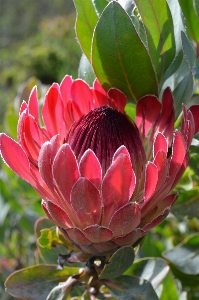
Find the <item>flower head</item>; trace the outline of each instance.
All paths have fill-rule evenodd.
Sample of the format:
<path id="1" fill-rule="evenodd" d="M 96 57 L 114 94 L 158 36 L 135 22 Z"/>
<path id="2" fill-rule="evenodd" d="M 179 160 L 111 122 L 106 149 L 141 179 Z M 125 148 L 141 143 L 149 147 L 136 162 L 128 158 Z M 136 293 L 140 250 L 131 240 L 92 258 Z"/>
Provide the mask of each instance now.
<path id="1" fill-rule="evenodd" d="M 12 170 L 32 185 L 42 197 L 42 206 L 47 216 L 51 220 L 59 227 L 65 238 L 84 252 L 98 255 L 111 252 L 124 245 L 132 245 L 152 228 L 160 223 L 165 219 L 178 195 L 170 193 L 187 167 L 189 156 L 189 146 L 194 135 L 199 129 L 198 118 L 199 106 L 195 105 L 188 110 L 183 106 L 183 117 L 181 131 L 174 130 L 174 115 L 172 94 L 168 87 L 164 92 L 161 105 L 156 96 L 148 95 L 140 99 L 137 104 L 135 124 L 124 112 L 127 97 L 117 89 L 111 89 L 106 93 L 96 80 L 92 89 L 82 80 L 73 80 L 67 75 L 60 85 L 54 83 L 49 90 L 44 101 L 42 112 L 44 127 L 40 126 L 37 94 L 34 88 L 31 94 L 28 104 L 22 102 L 18 126 L 18 143 L 1 133 L 0 144 L 2 157 Z"/>

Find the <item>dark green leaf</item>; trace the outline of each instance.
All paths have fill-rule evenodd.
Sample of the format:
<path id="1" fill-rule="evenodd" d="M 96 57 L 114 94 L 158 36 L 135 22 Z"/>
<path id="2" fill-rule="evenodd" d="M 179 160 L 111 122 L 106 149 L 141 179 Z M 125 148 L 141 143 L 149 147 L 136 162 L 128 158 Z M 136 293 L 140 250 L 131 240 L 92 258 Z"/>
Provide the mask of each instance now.
<path id="1" fill-rule="evenodd" d="M 141 300 L 139 299 L 146 300 L 158 300 L 157 294 L 155 292 L 150 282 L 147 281 L 138 277 L 124 275 L 112 280 L 104 280 L 104 284 L 107 286 L 110 291 L 110 292 L 116 299 L 121 300 L 123 299 L 128 300 Z"/>
<path id="2" fill-rule="evenodd" d="M 182 62 L 183 56 L 182 44 L 181 39 L 181 33 L 182 31 L 185 32 L 184 19 L 181 8 L 179 4 L 178 0 L 167 0 L 171 13 L 173 21 L 174 29 L 175 44 L 176 48 L 176 53 L 175 58 L 172 63 L 167 70 L 163 76 L 162 83 L 163 84 L 165 80 L 171 76 L 179 67 Z"/>
<path id="3" fill-rule="evenodd" d="M 53 223 L 46 218 L 41 218 L 36 222 L 35 227 L 35 234 L 37 242 L 37 246 L 41 257 L 44 263 L 57 263 L 58 255 L 61 254 L 67 254 L 68 252 L 67 248 L 69 245 L 67 241 L 62 237 L 62 238 L 61 242 L 60 239 L 55 236 L 56 227 L 55 227 Z M 40 242 L 38 242 L 38 238 L 40 238 L 41 234 L 41 230 L 44 230 L 44 234 Z M 57 241 L 59 242 L 61 243 L 57 243 Z M 70 252 L 72 249 L 71 247 Z"/>
<path id="4" fill-rule="evenodd" d="M 83 54 L 81 58 L 79 67 L 78 72 L 78 77 L 86 81 L 90 86 L 91 87 L 93 86 L 93 82 L 94 82 L 96 76 L 95 76 L 94 72 L 90 63 L 84 54 Z"/>
<path id="5" fill-rule="evenodd" d="M 199 29 L 198 31 L 199 25 L 199 19 L 195 9 L 194 10 L 193 0 L 188 0 L 190 1 L 184 0 L 179 0 L 183 13 L 185 17 L 187 29 L 187 31 L 193 40 L 195 40 L 198 44 L 199 42 Z"/>
<path id="6" fill-rule="evenodd" d="M 162 290 L 160 294 L 160 300 L 167 300 L 171 299 L 174 300 L 178 300 L 183 299 L 178 297 L 180 296 L 178 290 L 179 290 L 179 286 L 177 289 L 177 285 L 176 282 L 173 277 L 171 272 L 169 272 L 165 278 L 162 283 Z"/>
<path id="7" fill-rule="evenodd" d="M 76 27 L 76 34 L 83 51 L 89 60 L 90 60 L 91 45 L 93 34 L 94 29 L 98 20 L 98 17 L 92 2 L 92 0 L 86 0 L 88 1 L 80 0 L 74 0 L 77 12 Z"/>
<path id="8" fill-rule="evenodd" d="M 92 2 L 95 8 L 96 12 L 98 16 L 99 17 L 107 5 L 108 3 L 108 1 L 104 0 L 92 0 Z"/>
<path id="9" fill-rule="evenodd" d="M 59 283 L 58 285 L 53 288 L 47 297 L 47 299 L 45 300 L 67 300 L 70 293 L 72 287 L 76 282 L 77 280 L 71 277 L 69 277 L 66 282 Z"/>
<path id="10" fill-rule="evenodd" d="M 146 32 L 143 24 L 138 11 L 135 5 L 134 1 L 130 0 L 119 0 L 118 2 L 123 8 L 129 16 L 130 17 L 135 28 L 141 40 L 144 44 L 146 48 L 148 48 L 147 41 Z"/>
<path id="11" fill-rule="evenodd" d="M 197 0 L 193 0 L 193 3 L 195 11 L 198 17 L 199 17 L 199 1 Z"/>
<path id="12" fill-rule="evenodd" d="M 121 6 L 117 2 L 113 1 L 106 8 L 103 12 L 97 24 L 94 34 L 92 49 L 92 64 L 94 71 L 102 86 L 107 90 L 112 87 L 116 87 L 124 92 L 132 100 L 136 101 L 141 97 L 147 94 L 158 94 L 158 90 L 155 73 L 151 63 L 151 61 L 147 51 L 144 45 L 141 41 L 129 17 Z"/>
<path id="13" fill-rule="evenodd" d="M 188 104 L 191 98 L 193 90 L 193 78 L 192 69 L 193 65 L 194 57 L 193 49 L 189 41 L 186 37 L 186 36 L 182 31 L 182 35 L 183 53 L 183 59 L 181 64 L 177 71 L 169 78 L 165 81 L 162 90 L 168 86 L 172 89 L 174 98 L 174 105 L 176 118 L 178 117 L 182 110 L 182 103 L 187 104 Z"/>
<path id="14" fill-rule="evenodd" d="M 8 277 L 5 283 L 6 289 L 7 292 L 14 297 L 21 299 L 33 300 L 37 299 L 41 300 L 45 300 L 51 290 L 60 282 L 66 281 L 70 276 L 78 273 L 78 268 L 66 268 L 66 267 L 62 270 L 57 270 L 55 265 L 39 265 L 31 267 L 15 272 Z"/>
<path id="15" fill-rule="evenodd" d="M 100 279 L 110 279 L 118 277 L 121 275 L 130 267 L 134 260 L 135 256 L 133 248 L 129 246 L 130 247 L 123 247 L 116 251 L 111 257 L 109 262 L 108 263 L 104 268 L 100 275 Z"/>
<path id="16" fill-rule="evenodd" d="M 174 264 L 183 272 L 187 274 L 194 275 L 199 275 L 199 246 L 198 248 L 199 242 L 199 233 L 197 233 L 189 236 L 180 244 L 171 250 L 164 252 L 164 256 L 170 261 Z"/>
<path id="17" fill-rule="evenodd" d="M 166 0 L 152 0 L 154 1 L 146 0 L 135 0 L 136 6 L 137 6 L 146 30 L 149 51 L 151 59 L 156 71 L 158 80 L 160 81 L 163 75 L 168 68 L 171 64 L 175 56 L 175 43 L 173 23 L 172 16 L 167 3 Z"/>
<path id="18" fill-rule="evenodd" d="M 169 271 L 169 267 L 167 263 L 164 259 L 160 258 L 145 258 L 137 261 L 130 267 L 131 268 L 124 273 L 127 275 L 134 275 L 138 277 L 140 277 L 146 280 L 150 281 L 154 289 L 160 284 L 165 277 Z"/>
<path id="19" fill-rule="evenodd" d="M 179 194 L 177 202 L 175 204 L 172 209 L 172 213 L 174 213 L 175 214 L 177 218 L 183 218 L 188 216 L 190 218 L 199 217 L 199 188 L 197 187 L 196 187 L 189 191 L 183 191 Z"/>
<path id="20" fill-rule="evenodd" d="M 189 65 L 191 70 L 192 70 L 193 67 L 195 62 L 195 53 L 193 47 L 191 43 L 184 32 L 182 32 L 181 35 L 182 44 L 184 55 Z"/>

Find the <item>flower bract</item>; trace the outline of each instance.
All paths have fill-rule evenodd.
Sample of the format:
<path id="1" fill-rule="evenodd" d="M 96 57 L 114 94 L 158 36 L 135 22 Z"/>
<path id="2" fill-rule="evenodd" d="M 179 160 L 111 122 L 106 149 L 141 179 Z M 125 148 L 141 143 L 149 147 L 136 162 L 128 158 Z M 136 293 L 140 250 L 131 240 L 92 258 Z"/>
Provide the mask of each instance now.
<path id="1" fill-rule="evenodd" d="M 146 95 L 139 100 L 136 106 L 136 118 L 133 122 L 125 113 L 126 97 L 121 91 L 113 88 L 106 93 L 96 79 L 91 89 L 82 79 L 72 80 L 71 76 L 66 76 L 60 85 L 54 83 L 47 92 L 40 115 L 36 87 L 32 91 L 28 103 L 23 102 L 21 106 L 18 124 L 18 143 L 2 132 L 0 139 L 1 154 L 4 160 L 13 171 L 32 185 L 42 198 L 42 206 L 48 218 L 58 226 L 64 237 L 82 251 L 90 254 L 101 255 L 113 252 L 122 246 L 133 245 L 151 229 L 162 222 L 167 216 L 177 197 L 172 191 L 186 169 L 189 159 L 189 149 L 193 136 L 199 129 L 199 106 L 195 105 L 187 110 L 184 106 L 181 130 L 174 130 L 174 119 L 173 98 L 170 89 L 166 88 L 163 94 L 162 103 L 153 95 Z"/>

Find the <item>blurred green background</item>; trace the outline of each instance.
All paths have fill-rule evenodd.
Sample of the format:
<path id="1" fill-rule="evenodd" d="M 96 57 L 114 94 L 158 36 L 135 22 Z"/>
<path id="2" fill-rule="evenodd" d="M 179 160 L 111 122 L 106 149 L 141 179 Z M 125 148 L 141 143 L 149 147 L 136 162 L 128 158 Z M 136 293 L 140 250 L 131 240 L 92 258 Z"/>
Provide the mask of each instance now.
<path id="1" fill-rule="evenodd" d="M 16 129 L 19 107 L 21 100 L 27 100 L 32 87 L 37 84 L 39 88 L 40 96 L 44 94 L 48 86 L 54 82 L 60 83 L 65 74 L 71 74 L 73 78 L 77 77 L 79 61 L 81 55 L 81 51 L 75 36 L 75 8 L 72 0 L 0 0 L 0 132 L 5 132 L 16 139 Z M 14 299 L 4 292 L 4 282 L 7 276 L 13 271 L 38 262 L 38 255 L 34 235 L 34 224 L 37 218 L 44 215 L 40 205 L 41 200 L 33 190 L 30 185 L 18 178 L 1 160 L 0 163 L 0 300 Z"/>

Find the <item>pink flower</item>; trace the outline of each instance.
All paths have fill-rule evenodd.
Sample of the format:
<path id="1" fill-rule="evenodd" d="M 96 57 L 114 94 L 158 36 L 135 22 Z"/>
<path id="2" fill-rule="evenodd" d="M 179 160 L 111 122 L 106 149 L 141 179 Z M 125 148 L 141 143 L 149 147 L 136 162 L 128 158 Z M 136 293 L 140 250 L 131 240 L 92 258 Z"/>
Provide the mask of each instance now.
<path id="1" fill-rule="evenodd" d="M 84 252 L 98 255 L 111 252 L 124 245 L 132 245 L 152 228 L 160 223 L 165 219 L 178 196 L 171 193 L 187 166 L 189 158 L 189 149 L 193 136 L 199 129 L 199 123 L 198 119 L 199 109 L 198 105 L 193 106 L 188 110 L 183 106 L 183 116 L 181 131 L 174 130 L 174 115 L 172 94 L 169 88 L 164 91 L 162 105 L 155 96 L 149 94 L 138 101 L 136 109 L 136 122 L 132 122 L 124 112 L 126 101 L 125 95 L 117 89 L 110 89 L 106 94 L 97 80 L 92 89 L 82 80 L 72 80 L 70 76 L 66 76 L 60 85 L 53 84 L 46 95 L 42 110 L 42 116 L 45 127 L 40 127 L 39 112 L 36 87 L 32 91 L 28 104 L 22 102 L 18 126 L 18 143 L 3 133 L 0 137 L 0 145 L 2 157 L 12 170 L 32 185 L 42 197 L 42 206 L 47 216 L 59 227 L 65 238 Z"/>

